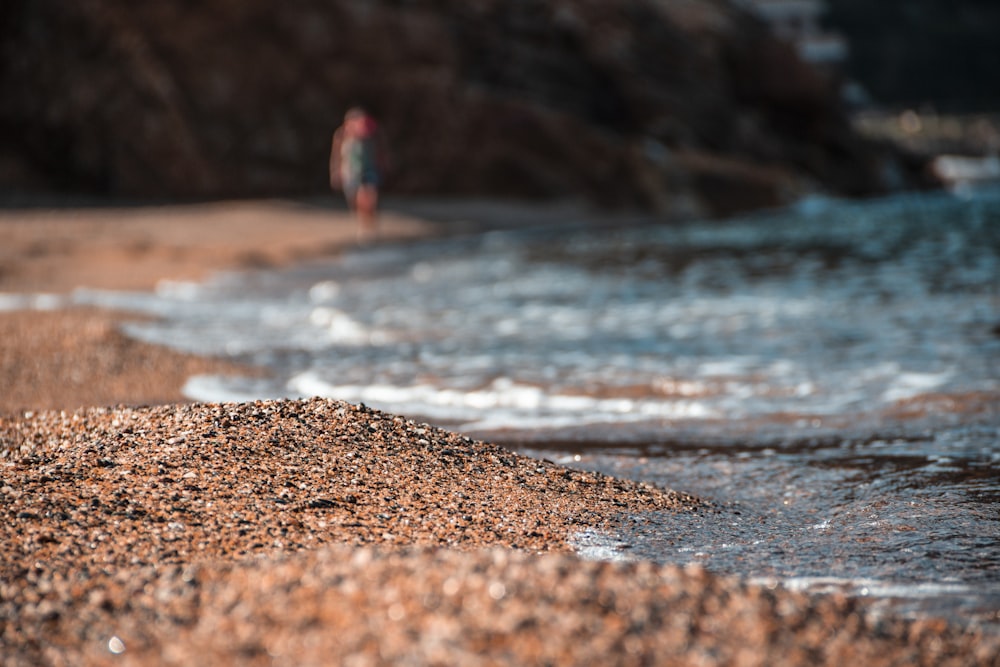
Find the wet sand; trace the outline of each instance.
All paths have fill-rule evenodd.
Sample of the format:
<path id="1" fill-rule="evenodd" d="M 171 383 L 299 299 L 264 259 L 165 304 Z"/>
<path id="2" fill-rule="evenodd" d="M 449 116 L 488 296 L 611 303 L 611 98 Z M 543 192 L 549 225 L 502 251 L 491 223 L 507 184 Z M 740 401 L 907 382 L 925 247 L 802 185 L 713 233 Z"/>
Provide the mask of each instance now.
<path id="1" fill-rule="evenodd" d="M 700 569 L 583 561 L 569 552 L 582 530 L 612 533 L 651 512 L 713 512 L 712 505 L 684 494 L 570 469 L 380 412 L 323 399 L 198 406 L 179 402 L 182 377 L 222 361 L 194 359 L 127 340 L 115 329 L 123 314 L 90 309 L 2 312 L 0 438 L 0 662 L 6 665 L 203 664 L 401 664 L 1000 665 L 1000 639 L 934 622 L 874 617 L 861 603 L 836 596 L 814 597 L 714 576 Z M 280 204 L 231 205 L 126 211 L 113 223 L 97 211 L 41 213 L 0 215 L 3 260 L 0 291 L 57 292 L 83 286 L 149 289 L 161 278 L 198 278 L 213 269 L 293 261 L 335 251 L 353 239 L 349 224 L 332 231 L 310 211 Z M 430 233 L 432 226 L 401 217 L 399 235 Z M 286 225 L 248 222 L 247 208 Z M 129 253 L 140 230 L 145 251 Z M 26 252 L 31 242 L 60 250 Z"/>

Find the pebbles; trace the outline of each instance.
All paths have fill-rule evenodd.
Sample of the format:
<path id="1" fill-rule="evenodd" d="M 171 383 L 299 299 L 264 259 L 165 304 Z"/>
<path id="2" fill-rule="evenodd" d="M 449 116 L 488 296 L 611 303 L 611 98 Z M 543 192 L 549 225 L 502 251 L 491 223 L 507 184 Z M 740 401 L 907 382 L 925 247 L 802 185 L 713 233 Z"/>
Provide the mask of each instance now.
<path id="1" fill-rule="evenodd" d="M 552 464 L 363 407 L 319 399 L 224 405 L 185 405 L 138 409 L 93 409 L 72 413 L 45 412 L 0 421 L 0 638 L 4 664 L 516 664 L 845 664 L 996 664 L 997 642 L 940 626 L 869 620 L 854 603 L 841 597 L 816 598 L 719 579 L 705 572 L 637 563 L 591 563 L 566 554 L 571 536 L 583 529 L 608 530 L 647 511 L 710 511 L 710 506 L 690 496 Z"/>
<path id="2" fill-rule="evenodd" d="M 231 405 L 185 405 L 138 409 L 95 409 L 72 413 L 43 413 L 3 423 L 5 479 L 11 479 L 4 509 L 28 539 L 40 529 L 61 534 L 60 546 L 48 545 L 33 557 L 50 559 L 65 549 L 92 543 L 91 531 L 115 534 L 83 555 L 104 565 L 158 564 L 188 561 L 193 550 L 233 557 L 335 543 L 363 544 L 382 543 L 454 547 L 495 545 L 536 551 L 563 548 L 575 526 L 605 526 L 624 504 L 632 510 L 695 509 L 703 504 L 689 496 L 536 461 L 487 444 L 363 408 L 320 399 Z M 178 527 L 183 525 L 187 544 L 173 545 Z"/>

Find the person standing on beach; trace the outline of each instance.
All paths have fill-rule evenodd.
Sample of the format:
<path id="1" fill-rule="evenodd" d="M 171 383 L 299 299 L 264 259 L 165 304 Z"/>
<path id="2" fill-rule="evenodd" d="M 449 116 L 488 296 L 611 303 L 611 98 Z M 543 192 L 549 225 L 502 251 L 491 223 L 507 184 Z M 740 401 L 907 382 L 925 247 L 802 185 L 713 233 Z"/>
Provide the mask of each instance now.
<path id="1" fill-rule="evenodd" d="M 342 190 L 349 206 L 358 219 L 358 240 L 364 242 L 377 237 L 377 212 L 380 180 L 384 157 L 380 141 L 378 124 L 373 117 L 360 107 L 353 107 L 345 113 L 344 123 L 334 132 L 330 158 L 330 179 L 332 190 Z"/>

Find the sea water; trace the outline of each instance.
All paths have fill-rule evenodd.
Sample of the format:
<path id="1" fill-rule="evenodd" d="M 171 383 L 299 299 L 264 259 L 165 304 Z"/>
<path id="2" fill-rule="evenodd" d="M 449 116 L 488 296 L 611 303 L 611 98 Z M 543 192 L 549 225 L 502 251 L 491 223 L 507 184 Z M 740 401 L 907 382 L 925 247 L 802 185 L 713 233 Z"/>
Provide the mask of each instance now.
<path id="1" fill-rule="evenodd" d="M 509 445 L 537 456 L 681 490 L 714 502 L 712 512 L 632 516 L 630 529 L 615 535 L 584 533 L 576 537 L 581 554 L 676 563 L 700 562 L 713 571 L 813 590 L 841 589 L 909 614 L 942 614 L 962 622 L 1000 627 L 1000 197 L 934 194 L 863 202 L 811 200 L 790 209 L 729 220 L 665 224 L 636 220 L 610 225 L 574 223 L 360 248 L 331 261 L 272 271 L 222 274 L 203 284 L 167 283 L 151 294 L 80 291 L 75 301 L 151 312 L 160 318 L 126 325 L 130 336 L 197 354 L 220 355 L 266 368 L 265 378 L 193 377 L 184 390 L 193 399 L 215 401 L 320 395 L 365 404 Z"/>

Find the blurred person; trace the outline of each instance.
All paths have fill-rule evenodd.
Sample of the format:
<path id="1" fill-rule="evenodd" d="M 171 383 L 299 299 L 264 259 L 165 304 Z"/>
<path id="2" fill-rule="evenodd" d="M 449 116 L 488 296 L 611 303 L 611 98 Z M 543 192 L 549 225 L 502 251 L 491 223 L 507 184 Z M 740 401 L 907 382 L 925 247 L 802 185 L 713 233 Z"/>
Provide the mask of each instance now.
<path id="1" fill-rule="evenodd" d="M 345 115 L 343 124 L 336 130 L 333 136 L 330 159 L 330 181 L 332 189 L 342 191 L 350 208 L 358 218 L 358 242 L 365 242 L 377 237 L 377 213 L 380 179 L 385 160 L 378 124 L 374 118 L 361 107 L 352 107 Z"/>

